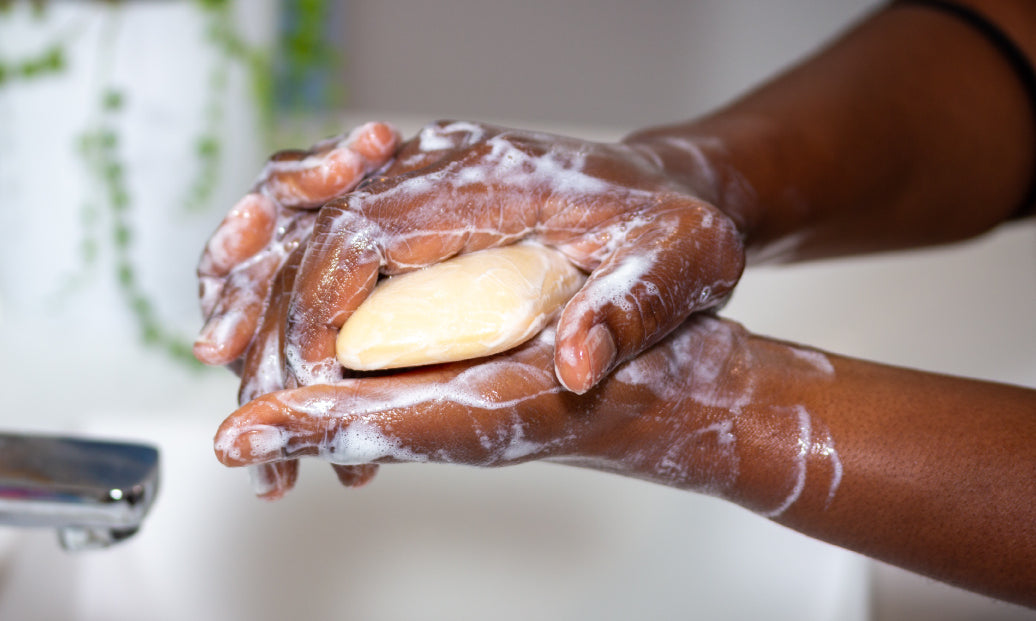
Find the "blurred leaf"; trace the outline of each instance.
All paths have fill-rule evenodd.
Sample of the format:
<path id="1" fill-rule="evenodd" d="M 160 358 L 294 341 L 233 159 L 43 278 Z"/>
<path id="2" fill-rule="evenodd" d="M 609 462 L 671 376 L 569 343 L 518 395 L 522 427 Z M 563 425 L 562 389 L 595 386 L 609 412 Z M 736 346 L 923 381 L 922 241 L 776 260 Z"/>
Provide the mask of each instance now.
<path id="1" fill-rule="evenodd" d="M 123 95 L 120 91 L 113 88 L 109 88 L 104 93 L 102 99 L 102 108 L 106 111 L 115 111 L 121 109 L 124 104 L 124 99 Z"/>

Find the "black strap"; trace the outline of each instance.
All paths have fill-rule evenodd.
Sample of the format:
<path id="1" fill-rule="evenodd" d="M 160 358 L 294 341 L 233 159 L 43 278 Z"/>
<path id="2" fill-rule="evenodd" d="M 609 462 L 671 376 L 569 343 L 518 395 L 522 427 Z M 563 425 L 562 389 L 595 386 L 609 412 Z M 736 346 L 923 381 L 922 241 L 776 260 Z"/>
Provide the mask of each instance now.
<path id="1" fill-rule="evenodd" d="M 897 4 L 920 6 L 935 9 L 956 17 L 972 27 L 986 38 L 1002 55 L 1008 62 L 1019 79 L 1028 95 L 1033 115 L 1034 126 L 1036 126 L 1036 70 L 1025 53 L 1016 45 L 1014 41 L 995 24 L 978 12 L 968 7 L 942 0 L 900 0 Z M 1024 217 L 1036 213 L 1036 170 L 1028 192 L 1019 209 L 1013 214 L 1012 218 Z"/>

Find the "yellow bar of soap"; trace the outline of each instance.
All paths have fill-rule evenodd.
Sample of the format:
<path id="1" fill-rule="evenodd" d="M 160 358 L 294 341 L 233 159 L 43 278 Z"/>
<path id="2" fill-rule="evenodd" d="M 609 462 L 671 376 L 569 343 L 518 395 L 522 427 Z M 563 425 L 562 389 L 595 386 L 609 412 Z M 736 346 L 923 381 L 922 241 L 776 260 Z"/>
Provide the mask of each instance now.
<path id="1" fill-rule="evenodd" d="M 343 366 L 356 370 L 374 370 L 441 363 L 486 356 L 507 350 L 533 337 L 547 324 L 582 285 L 586 277 L 559 252 L 533 242 L 522 243 L 470 253 L 412 272 L 382 280 L 346 322 L 339 333 L 336 346 L 337 357 Z"/>

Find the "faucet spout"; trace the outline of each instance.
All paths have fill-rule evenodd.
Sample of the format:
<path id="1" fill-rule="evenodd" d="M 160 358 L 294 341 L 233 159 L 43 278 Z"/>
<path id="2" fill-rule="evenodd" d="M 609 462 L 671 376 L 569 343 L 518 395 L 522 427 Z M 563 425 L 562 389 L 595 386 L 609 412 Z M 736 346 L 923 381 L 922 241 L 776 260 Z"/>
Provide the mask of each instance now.
<path id="1" fill-rule="evenodd" d="M 139 529 L 157 494 L 159 478 L 159 454 L 157 449 L 143 444 L 54 436 L 0 433 L 0 524 L 28 527 L 48 527 L 57 529 L 61 546 L 68 551 L 105 547 L 132 536 Z"/>

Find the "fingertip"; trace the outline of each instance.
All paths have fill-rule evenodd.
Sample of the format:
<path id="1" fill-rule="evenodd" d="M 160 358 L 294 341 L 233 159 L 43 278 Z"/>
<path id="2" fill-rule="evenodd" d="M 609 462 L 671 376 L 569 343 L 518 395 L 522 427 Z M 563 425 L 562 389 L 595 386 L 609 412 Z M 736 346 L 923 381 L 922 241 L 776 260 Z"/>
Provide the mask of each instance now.
<path id="1" fill-rule="evenodd" d="M 351 136 L 350 147 L 365 158 L 372 164 L 376 166 L 384 162 L 393 155 L 401 140 L 401 136 L 397 129 L 389 123 L 377 121 L 368 123 L 358 128 L 355 133 Z"/>
<path id="2" fill-rule="evenodd" d="M 243 318 L 239 312 L 233 312 L 210 318 L 203 327 L 193 345 L 192 350 L 195 357 L 203 364 L 217 366 L 228 364 L 239 357 L 243 352 L 247 343 L 241 343 L 240 335 Z"/>
<path id="3" fill-rule="evenodd" d="M 274 233 L 276 218 L 276 206 L 270 198 L 260 193 L 252 192 L 241 198 L 230 210 L 211 237 L 206 246 L 200 271 L 206 275 L 219 277 L 226 276 L 236 266 L 257 253 L 270 242 Z"/>
<path id="4" fill-rule="evenodd" d="M 271 162 L 263 184 L 264 190 L 272 199 L 285 206 L 307 208 L 319 206 L 351 188 L 362 179 L 364 168 L 363 156 L 346 147 L 336 147 L 324 153 L 310 155 L 299 161 Z"/>
<path id="5" fill-rule="evenodd" d="M 217 457 L 222 464 L 231 467 L 238 467 L 271 462 L 283 457 L 283 440 L 280 430 L 272 427 L 223 430 L 217 437 L 215 443 Z"/>
<path id="6" fill-rule="evenodd" d="M 215 343 L 200 336 L 194 343 L 192 347 L 192 352 L 195 358 L 203 364 L 211 366 L 221 366 L 219 361 L 222 357 L 219 346 Z"/>
<path id="7" fill-rule="evenodd" d="M 258 498 L 269 501 L 278 500 L 294 487 L 298 477 L 298 464 L 297 460 L 284 461 L 255 465 L 248 468 L 253 492 Z"/>
<path id="8" fill-rule="evenodd" d="M 259 422 L 280 414 L 275 407 L 261 398 L 240 408 L 223 423 L 216 434 L 213 445 L 217 460 L 229 467 L 237 467 L 261 464 L 283 460 L 286 443 L 284 431 L 276 425 Z"/>
<path id="9" fill-rule="evenodd" d="M 203 329 L 193 344 L 192 348 L 192 352 L 195 358 L 201 363 L 212 366 L 220 366 L 225 357 L 223 345 L 213 338 L 212 334 L 217 328 L 212 325 L 215 320 L 210 320 Z"/>
<path id="10" fill-rule="evenodd" d="M 618 351 L 615 339 L 605 324 L 595 324 L 587 331 L 585 338 L 570 337 L 560 341 L 555 356 L 555 371 L 559 381 L 566 389 L 577 394 L 583 394 L 595 386 L 614 366 Z"/>
<path id="11" fill-rule="evenodd" d="M 344 486 L 351 488 L 358 488 L 366 485 L 374 478 L 379 468 L 377 464 L 345 465 L 332 464 L 333 469 L 340 483 Z"/>

